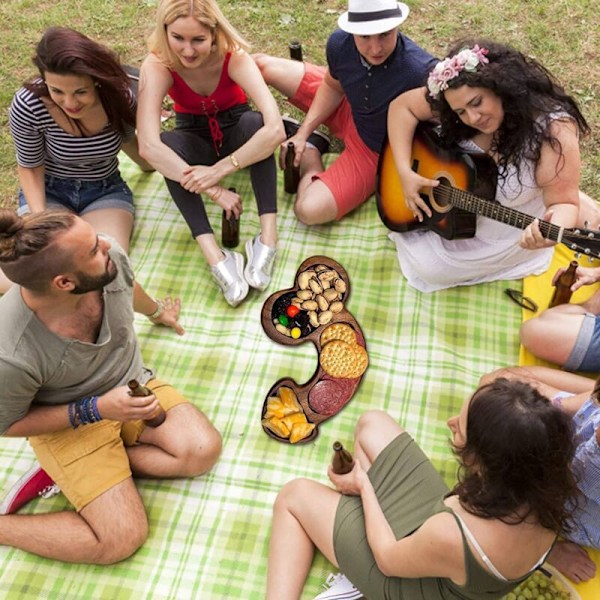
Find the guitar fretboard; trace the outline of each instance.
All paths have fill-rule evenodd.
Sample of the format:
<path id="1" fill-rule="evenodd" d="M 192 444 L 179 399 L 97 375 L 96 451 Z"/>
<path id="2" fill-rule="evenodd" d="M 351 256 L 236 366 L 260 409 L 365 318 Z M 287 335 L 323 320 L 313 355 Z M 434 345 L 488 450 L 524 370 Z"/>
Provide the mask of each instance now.
<path id="1" fill-rule="evenodd" d="M 485 216 L 492 219 L 523 230 L 536 218 L 529 215 L 502 205 L 499 203 L 483 199 L 468 192 L 451 186 L 442 183 L 434 189 L 434 198 L 443 205 L 449 204 L 467 211 Z M 561 227 L 546 221 L 539 219 L 540 230 L 545 237 L 553 241 L 561 241 Z"/>

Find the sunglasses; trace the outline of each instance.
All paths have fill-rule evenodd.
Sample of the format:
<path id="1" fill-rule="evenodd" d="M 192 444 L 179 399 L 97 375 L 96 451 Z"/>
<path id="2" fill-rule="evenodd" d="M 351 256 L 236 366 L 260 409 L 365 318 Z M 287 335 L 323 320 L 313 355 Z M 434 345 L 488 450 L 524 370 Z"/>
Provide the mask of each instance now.
<path id="1" fill-rule="evenodd" d="M 535 313 L 538 311 L 538 307 L 537 303 L 527 296 L 523 296 L 522 292 L 516 289 L 508 288 L 503 291 L 511 300 L 520 306 Z"/>

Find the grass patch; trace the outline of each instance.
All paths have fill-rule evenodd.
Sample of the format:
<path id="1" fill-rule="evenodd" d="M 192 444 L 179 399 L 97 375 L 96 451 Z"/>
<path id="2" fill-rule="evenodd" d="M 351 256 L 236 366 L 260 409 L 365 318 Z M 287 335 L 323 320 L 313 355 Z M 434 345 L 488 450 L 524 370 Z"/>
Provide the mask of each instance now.
<path id="1" fill-rule="evenodd" d="M 442 57 L 447 46 L 458 37 L 480 35 L 506 42 L 536 57 L 560 79 L 567 90 L 577 98 L 592 128 L 592 135 L 582 142 L 582 189 L 600 200 L 600 139 L 596 132 L 600 124 L 600 82 L 592 74 L 600 58 L 600 15 L 593 0 L 495 0 L 493 12 L 484 0 L 464 0 L 458 6 L 454 0 L 440 0 L 433 2 L 408 0 L 412 15 L 401 27 L 404 32 L 433 53 Z M 139 65 L 146 53 L 145 41 L 153 22 L 157 0 L 64 0 L 57 2 L 26 0 L 3 0 L 0 4 L 0 20 L 3 24 L 0 46 L 2 65 L 0 69 L 0 206 L 15 206 L 17 185 L 14 152 L 7 125 L 7 110 L 13 94 L 23 81 L 34 74 L 31 59 L 34 46 L 45 28 L 51 25 L 68 25 L 108 45 L 118 52 L 123 62 Z M 286 56 L 289 39 L 301 39 L 306 60 L 323 64 L 326 37 L 335 28 L 338 15 L 345 10 L 347 0 L 222 0 L 220 4 L 233 23 L 252 45 L 253 50 Z M 283 112 L 290 109 L 278 98 Z"/>

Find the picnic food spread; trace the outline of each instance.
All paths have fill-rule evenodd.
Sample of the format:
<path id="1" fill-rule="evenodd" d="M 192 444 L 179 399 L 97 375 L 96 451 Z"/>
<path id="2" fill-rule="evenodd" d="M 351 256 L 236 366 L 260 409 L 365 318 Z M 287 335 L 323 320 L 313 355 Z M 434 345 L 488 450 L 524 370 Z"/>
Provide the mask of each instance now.
<path id="1" fill-rule="evenodd" d="M 290 378 L 281 379 L 273 385 L 264 402 L 262 412 L 262 425 L 265 432 L 276 440 L 293 444 L 312 440 L 317 436 L 319 424 L 340 411 L 351 399 L 368 365 L 368 357 L 365 340 L 357 320 L 345 309 L 350 290 L 348 274 L 340 264 L 326 256 L 315 256 L 303 261 L 296 274 L 295 287 L 272 294 L 264 304 L 261 315 L 262 327 L 271 339 L 285 345 L 295 345 L 309 340 L 314 343 L 319 354 L 317 369 L 307 384 L 300 385 Z"/>

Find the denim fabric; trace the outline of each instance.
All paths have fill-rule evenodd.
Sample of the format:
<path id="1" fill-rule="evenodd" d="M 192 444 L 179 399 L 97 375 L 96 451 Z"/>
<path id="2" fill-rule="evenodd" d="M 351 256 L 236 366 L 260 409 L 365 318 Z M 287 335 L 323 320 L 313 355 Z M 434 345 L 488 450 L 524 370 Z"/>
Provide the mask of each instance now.
<path id="1" fill-rule="evenodd" d="M 133 194 L 118 172 L 117 172 L 103 180 L 97 181 L 89 181 L 77 179 L 65 179 L 49 175 L 45 175 L 45 186 L 47 207 L 53 207 L 62 206 L 80 215 L 100 209 L 118 208 L 134 214 Z M 29 210 L 23 192 L 19 189 L 19 204 L 18 215 L 28 214 Z"/>

